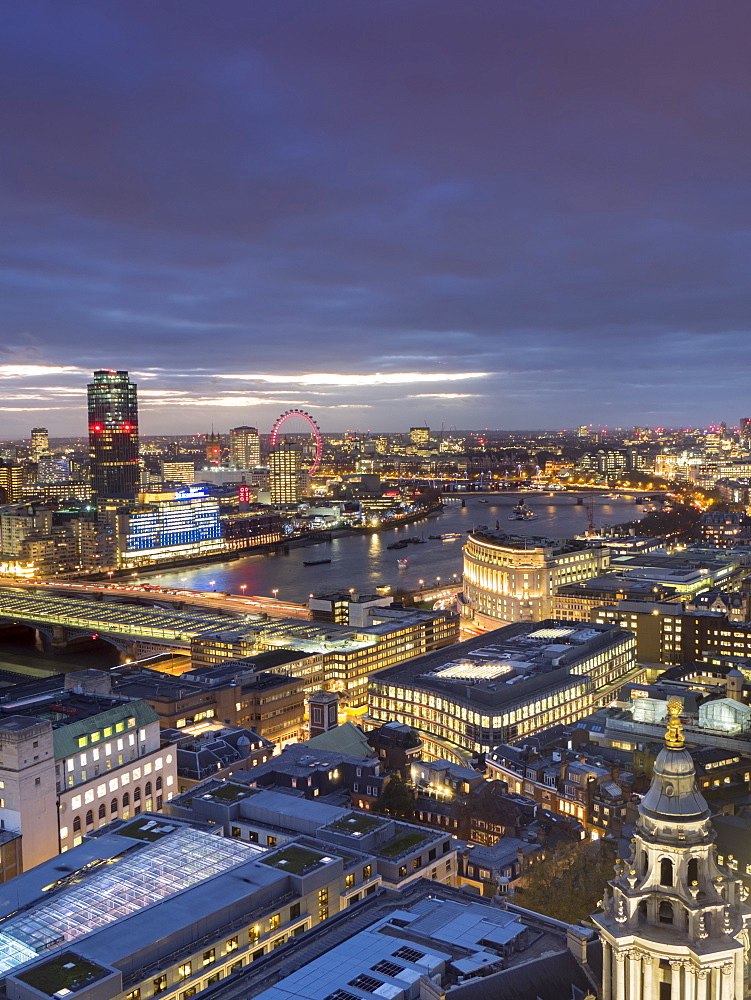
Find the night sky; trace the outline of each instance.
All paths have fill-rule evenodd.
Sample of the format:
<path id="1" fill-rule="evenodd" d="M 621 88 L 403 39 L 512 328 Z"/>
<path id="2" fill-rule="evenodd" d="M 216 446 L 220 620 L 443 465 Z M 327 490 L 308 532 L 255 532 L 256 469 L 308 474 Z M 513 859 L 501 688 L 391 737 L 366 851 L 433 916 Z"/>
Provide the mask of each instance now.
<path id="1" fill-rule="evenodd" d="M 130 369 L 139 385 L 142 433 L 187 432 L 252 423 L 265 432 L 287 407 L 308 408 L 324 429 L 400 430 L 412 424 L 496 429 L 570 427 L 579 424 L 694 426 L 751 415 L 751 3 L 704 0 L 489 0 L 148 0 L 23 2 L 4 5 L 0 37 L 0 188 L 4 237 L 0 246 L 0 438 L 27 437 L 30 426 L 44 424 L 54 436 L 85 433 L 85 385 L 95 367 Z"/>

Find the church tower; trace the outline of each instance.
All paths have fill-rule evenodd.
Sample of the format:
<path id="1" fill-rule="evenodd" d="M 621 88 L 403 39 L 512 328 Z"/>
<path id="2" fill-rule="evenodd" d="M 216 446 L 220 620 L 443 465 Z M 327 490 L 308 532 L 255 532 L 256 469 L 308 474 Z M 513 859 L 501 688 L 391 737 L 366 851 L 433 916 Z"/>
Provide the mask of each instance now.
<path id="1" fill-rule="evenodd" d="M 751 909 L 744 904 L 747 893 L 740 881 L 716 865 L 709 809 L 696 784 L 693 761 L 684 744 L 680 720 L 681 700 L 673 697 L 668 703 L 669 720 L 664 745 L 656 760 L 652 785 L 640 804 L 630 860 L 616 863 L 611 897 L 606 889 L 601 912 L 593 916 L 603 945 L 603 977 L 602 1000 L 743 1000 Z"/>

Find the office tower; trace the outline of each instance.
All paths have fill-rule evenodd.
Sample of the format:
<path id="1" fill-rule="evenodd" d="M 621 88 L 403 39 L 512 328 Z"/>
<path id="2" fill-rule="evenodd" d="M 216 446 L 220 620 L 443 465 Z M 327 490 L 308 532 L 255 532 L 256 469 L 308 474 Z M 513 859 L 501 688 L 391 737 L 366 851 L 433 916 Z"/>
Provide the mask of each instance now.
<path id="1" fill-rule="evenodd" d="M 49 451 L 49 437 L 47 428 L 37 428 L 32 428 L 31 432 L 30 451 L 32 460 L 38 462 L 41 455 Z"/>
<path id="2" fill-rule="evenodd" d="M 411 443 L 420 448 L 428 447 L 430 440 L 430 428 L 422 425 L 417 427 L 411 427 L 409 434 Z"/>
<path id="3" fill-rule="evenodd" d="M 740 436 L 743 441 L 747 443 L 751 440 L 751 418 L 741 418 L 740 423 Z"/>
<path id="4" fill-rule="evenodd" d="M 270 482 L 271 504 L 277 504 L 296 503 L 300 497 L 300 480 L 302 456 L 301 450 L 296 446 L 283 443 L 273 450 L 269 457 Z"/>
<path id="5" fill-rule="evenodd" d="M 139 479 L 137 386 L 129 380 L 127 371 L 102 371 L 94 372 L 94 381 L 87 386 L 89 426 L 89 453 L 94 492 L 101 497 L 133 497 L 137 494 Z"/>
<path id="6" fill-rule="evenodd" d="M 0 462 L 0 503 L 15 503 L 21 500 L 22 496 L 23 476 L 21 467 L 14 465 L 9 462 Z"/>
<path id="7" fill-rule="evenodd" d="M 260 465 L 260 442 L 257 428 L 246 426 L 230 429 L 230 465 L 236 469 L 250 469 Z"/>
<path id="8" fill-rule="evenodd" d="M 68 458 L 59 454 L 48 454 L 46 455 L 41 455 L 38 460 L 38 483 L 60 483 L 70 481 L 70 464 Z"/>

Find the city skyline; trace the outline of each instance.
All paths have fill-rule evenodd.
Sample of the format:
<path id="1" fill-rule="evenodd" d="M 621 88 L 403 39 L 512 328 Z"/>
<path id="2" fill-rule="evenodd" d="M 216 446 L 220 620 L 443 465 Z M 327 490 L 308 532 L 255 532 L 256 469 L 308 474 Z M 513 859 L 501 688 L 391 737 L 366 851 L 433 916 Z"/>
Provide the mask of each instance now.
<path id="1" fill-rule="evenodd" d="M 748 266 L 749 146 L 743 127 L 751 100 L 751 74 L 744 45 L 751 17 L 747 3 L 728 2 L 721 21 L 703 2 L 609 5 L 574 0 L 564 5 L 483 2 L 461 7 L 439 0 L 427 8 L 401 2 L 266 5 L 223 0 L 219 4 L 91 5 L 33 2 L 8 12 L 0 45 L 0 83 L 5 111 L 5 247 L 0 272 L 6 308 L 0 334 L 0 412 L 4 438 L 20 438 L 41 423 L 55 436 L 84 434 L 85 383 L 96 368 L 128 369 L 138 382 L 143 434 L 190 432 L 209 423 L 266 427 L 287 407 L 312 410 L 325 433 L 352 428 L 396 431 L 417 422 L 456 428 L 572 427 L 595 419 L 611 426 L 735 424 L 743 412 L 751 354 Z"/>

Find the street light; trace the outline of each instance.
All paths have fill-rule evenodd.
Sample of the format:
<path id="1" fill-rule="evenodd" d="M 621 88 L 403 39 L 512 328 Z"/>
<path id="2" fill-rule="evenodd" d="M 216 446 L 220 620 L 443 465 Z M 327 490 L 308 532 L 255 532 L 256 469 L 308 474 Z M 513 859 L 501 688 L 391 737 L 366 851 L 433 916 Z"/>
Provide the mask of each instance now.
<path id="1" fill-rule="evenodd" d="M 210 583 L 210 585 L 214 591 L 215 593 L 215 581 L 213 580 L 208 582 Z"/>
<path id="2" fill-rule="evenodd" d="M 242 584 L 244 585 L 240 585 L 240 589 L 244 597 L 247 586 L 248 585 Z"/>
<path id="3" fill-rule="evenodd" d="M 279 591 L 277 587 L 276 589 L 272 589 L 272 594 L 275 599 L 276 599 L 277 596 Z"/>

